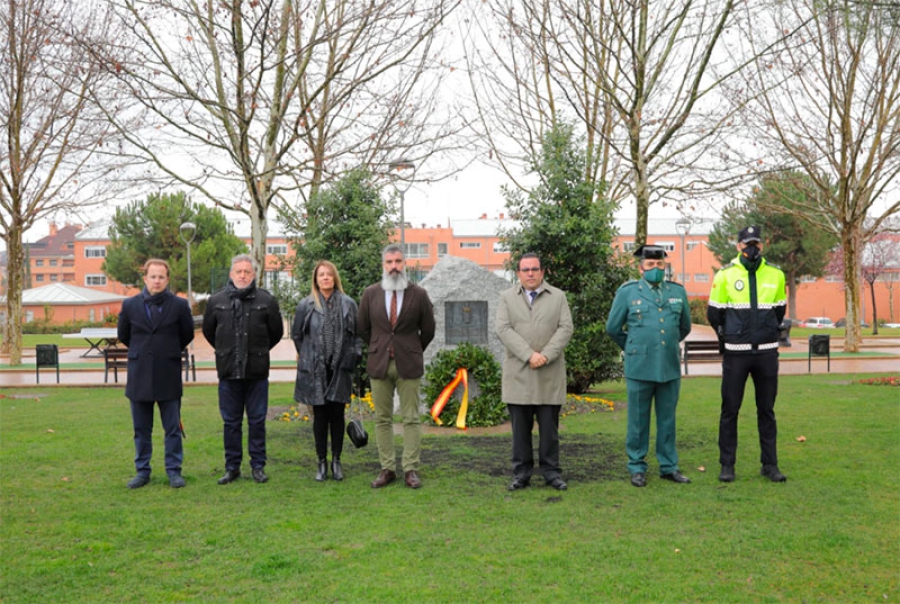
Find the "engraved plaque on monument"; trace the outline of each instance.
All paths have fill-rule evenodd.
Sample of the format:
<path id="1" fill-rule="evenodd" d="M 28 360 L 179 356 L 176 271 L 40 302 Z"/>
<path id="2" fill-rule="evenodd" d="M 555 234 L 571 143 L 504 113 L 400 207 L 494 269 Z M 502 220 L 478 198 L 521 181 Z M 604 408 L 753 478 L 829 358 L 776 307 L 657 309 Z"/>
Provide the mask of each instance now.
<path id="1" fill-rule="evenodd" d="M 475 345 L 488 345 L 488 301 L 447 301 L 444 306 L 445 316 L 445 344 L 452 345 L 468 342 Z"/>

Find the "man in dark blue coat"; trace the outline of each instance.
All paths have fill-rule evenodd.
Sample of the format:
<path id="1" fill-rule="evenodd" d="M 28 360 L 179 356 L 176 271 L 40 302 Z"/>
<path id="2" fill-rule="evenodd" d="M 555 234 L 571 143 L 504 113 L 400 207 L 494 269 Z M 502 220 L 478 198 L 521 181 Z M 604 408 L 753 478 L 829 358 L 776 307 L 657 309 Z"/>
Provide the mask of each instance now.
<path id="1" fill-rule="evenodd" d="M 139 488 L 149 483 L 151 472 L 152 438 L 154 403 L 159 406 L 162 425 L 165 432 L 165 465 L 171 488 L 186 486 L 181 471 L 183 456 L 180 410 L 183 388 L 181 375 L 182 351 L 195 338 L 190 307 L 185 300 L 176 296 L 168 289 L 169 277 L 169 266 L 165 260 L 148 259 L 143 267 L 144 290 L 139 294 L 124 301 L 118 320 L 118 339 L 128 347 L 126 397 L 130 400 L 134 431 L 136 476 L 127 483 L 128 488 Z"/>

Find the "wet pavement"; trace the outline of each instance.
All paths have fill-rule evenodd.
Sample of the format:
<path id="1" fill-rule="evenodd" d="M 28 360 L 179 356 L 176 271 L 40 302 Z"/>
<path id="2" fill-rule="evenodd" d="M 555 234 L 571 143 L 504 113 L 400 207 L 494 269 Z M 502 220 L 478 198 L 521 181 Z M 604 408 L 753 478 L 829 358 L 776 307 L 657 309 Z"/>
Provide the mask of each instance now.
<path id="1" fill-rule="evenodd" d="M 843 336 L 832 332 L 830 373 L 900 373 L 900 338 L 867 338 L 863 340 L 862 355 L 851 357 L 835 357 L 843 350 Z M 82 358 L 86 348 L 60 348 L 60 385 L 101 386 L 124 388 L 125 370 L 120 370 L 118 383 L 114 383 L 111 370 L 108 383 L 104 384 L 104 369 L 103 358 L 99 356 Z M 0 387 L 32 387 L 36 385 L 34 349 L 26 351 L 21 369 L 6 369 L 9 360 L 0 359 Z M 272 351 L 273 366 L 269 379 L 274 382 L 293 382 L 295 378 L 295 366 L 296 352 L 291 339 L 283 339 Z M 191 351 L 197 365 L 196 376 L 198 384 L 214 384 L 218 382 L 214 364 L 214 351 L 198 331 Z M 792 347 L 781 347 L 780 374 L 808 374 L 808 343 L 805 338 L 792 339 Z M 721 375 L 721 361 L 689 361 L 689 377 Z M 695 325 L 688 340 L 715 340 L 714 334 L 708 326 Z M 55 368 L 40 368 L 40 388 L 56 384 Z M 827 357 L 812 357 L 811 374 L 827 374 Z"/>

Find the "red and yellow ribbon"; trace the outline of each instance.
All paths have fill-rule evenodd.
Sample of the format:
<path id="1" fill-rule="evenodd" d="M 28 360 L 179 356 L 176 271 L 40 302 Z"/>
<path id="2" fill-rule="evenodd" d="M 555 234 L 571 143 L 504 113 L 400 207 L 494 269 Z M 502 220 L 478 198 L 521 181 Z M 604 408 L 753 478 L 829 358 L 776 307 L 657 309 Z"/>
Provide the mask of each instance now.
<path id="1" fill-rule="evenodd" d="M 438 426 L 444 423 L 438 418 L 455 390 L 462 382 L 464 389 L 456 422 L 456 428 L 466 430 L 466 419 L 468 403 L 468 373 L 466 368 L 459 368 L 455 377 L 443 390 L 431 408 L 431 416 Z"/>

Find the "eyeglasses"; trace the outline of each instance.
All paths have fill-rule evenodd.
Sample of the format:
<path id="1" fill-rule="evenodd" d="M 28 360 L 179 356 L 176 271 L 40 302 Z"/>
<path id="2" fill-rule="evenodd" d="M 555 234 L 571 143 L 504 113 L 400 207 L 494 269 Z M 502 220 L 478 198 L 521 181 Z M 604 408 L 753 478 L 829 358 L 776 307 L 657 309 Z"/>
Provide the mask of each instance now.
<path id="1" fill-rule="evenodd" d="M 527 268 L 521 268 L 520 267 L 519 272 L 527 273 L 532 272 L 539 272 L 543 269 L 539 268 L 529 267 Z"/>

